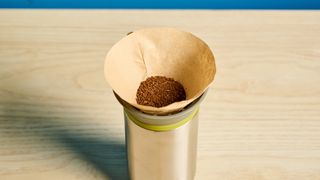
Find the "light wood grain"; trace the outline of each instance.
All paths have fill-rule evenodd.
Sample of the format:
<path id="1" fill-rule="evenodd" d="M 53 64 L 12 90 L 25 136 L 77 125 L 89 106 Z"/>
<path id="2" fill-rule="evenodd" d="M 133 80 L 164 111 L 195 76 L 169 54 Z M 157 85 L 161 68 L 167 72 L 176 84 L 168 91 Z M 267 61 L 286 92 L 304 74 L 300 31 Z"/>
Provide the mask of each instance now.
<path id="1" fill-rule="evenodd" d="M 104 82 L 103 71 L 104 57 L 110 47 L 128 32 L 151 26 L 171 26 L 192 32 L 207 42 L 215 53 L 217 66 L 216 80 L 201 107 L 198 154 L 197 180 L 219 179 L 224 180 L 290 180 L 297 179 L 316 180 L 320 179 L 320 11 L 156 11 L 144 10 L 138 11 L 108 10 L 0 10 L 0 180 L 30 179 L 127 179 L 122 109 L 113 96 L 110 87 Z"/>

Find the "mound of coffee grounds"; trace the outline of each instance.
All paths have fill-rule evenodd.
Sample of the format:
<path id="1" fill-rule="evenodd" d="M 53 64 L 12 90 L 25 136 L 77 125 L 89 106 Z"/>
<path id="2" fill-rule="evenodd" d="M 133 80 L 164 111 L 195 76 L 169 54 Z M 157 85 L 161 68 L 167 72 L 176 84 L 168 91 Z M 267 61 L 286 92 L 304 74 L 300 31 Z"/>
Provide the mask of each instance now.
<path id="1" fill-rule="evenodd" d="M 178 82 L 171 78 L 169 78 L 161 76 L 154 76 L 147 78 L 145 81 L 141 82 L 136 95 L 136 100 L 138 104 L 156 107 L 162 107 L 178 101 L 181 101 L 186 99 L 186 94 L 184 89 L 182 85 Z"/>

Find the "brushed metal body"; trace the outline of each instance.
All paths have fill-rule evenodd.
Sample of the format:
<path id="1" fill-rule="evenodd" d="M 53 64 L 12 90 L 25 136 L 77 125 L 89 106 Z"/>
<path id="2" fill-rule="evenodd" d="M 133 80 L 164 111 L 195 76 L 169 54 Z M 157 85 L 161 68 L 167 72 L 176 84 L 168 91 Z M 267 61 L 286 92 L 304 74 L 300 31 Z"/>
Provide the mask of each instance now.
<path id="1" fill-rule="evenodd" d="M 198 113 L 197 109 L 205 94 L 204 94 L 196 100 L 184 110 L 176 114 L 165 116 L 148 115 L 137 110 L 122 100 L 117 96 L 118 99 L 124 107 L 126 142 L 129 172 L 131 180 L 193 180 L 196 172 L 198 124 Z M 179 127 L 175 129 L 167 131 L 154 131 L 142 128 L 133 122 L 126 113 L 130 113 L 135 119 L 148 124 L 166 125 L 181 121 L 189 116 L 196 111 L 197 111 L 191 120 Z"/>
<path id="2" fill-rule="evenodd" d="M 169 131 L 159 132 L 147 130 L 140 127 L 126 117 L 125 123 L 126 131 L 126 139 L 128 162 L 129 172 L 132 180 L 191 180 L 194 178 L 196 166 L 197 139 L 198 119 L 198 112 L 191 121 L 176 129 Z"/>

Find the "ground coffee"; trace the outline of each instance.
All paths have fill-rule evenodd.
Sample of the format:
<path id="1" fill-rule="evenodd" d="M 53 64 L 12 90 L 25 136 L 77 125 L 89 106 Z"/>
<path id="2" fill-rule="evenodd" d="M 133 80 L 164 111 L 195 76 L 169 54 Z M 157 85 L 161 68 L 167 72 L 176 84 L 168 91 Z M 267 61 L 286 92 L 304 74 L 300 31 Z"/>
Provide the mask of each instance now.
<path id="1" fill-rule="evenodd" d="M 145 81 L 141 82 L 139 87 L 137 91 L 136 98 L 138 104 L 156 107 L 162 107 L 178 101 L 181 101 L 186 99 L 186 94 L 184 89 L 182 85 L 178 82 L 171 78 L 167 78 L 162 76 L 154 76 L 147 78 Z"/>

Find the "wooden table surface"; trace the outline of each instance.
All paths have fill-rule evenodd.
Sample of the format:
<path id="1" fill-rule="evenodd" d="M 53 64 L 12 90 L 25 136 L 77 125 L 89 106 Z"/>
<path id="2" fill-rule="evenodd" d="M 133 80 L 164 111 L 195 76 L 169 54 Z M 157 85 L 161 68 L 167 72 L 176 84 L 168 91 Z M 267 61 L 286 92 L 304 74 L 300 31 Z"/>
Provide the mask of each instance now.
<path id="1" fill-rule="evenodd" d="M 113 96 L 111 89 L 104 80 L 103 69 L 104 58 L 110 47 L 127 33 L 141 28 L 155 26 L 167 26 L 176 27 L 193 33 L 206 41 L 213 50 L 216 58 L 217 72 L 215 81 L 201 107 L 198 151 L 197 180 L 270 180 L 320 180 L 320 11 L 202 11 L 100 10 L 0 10 L 0 180 L 54 179 L 128 179 L 124 139 L 124 126 L 122 108 Z"/>

